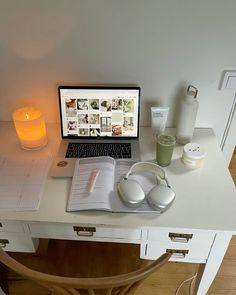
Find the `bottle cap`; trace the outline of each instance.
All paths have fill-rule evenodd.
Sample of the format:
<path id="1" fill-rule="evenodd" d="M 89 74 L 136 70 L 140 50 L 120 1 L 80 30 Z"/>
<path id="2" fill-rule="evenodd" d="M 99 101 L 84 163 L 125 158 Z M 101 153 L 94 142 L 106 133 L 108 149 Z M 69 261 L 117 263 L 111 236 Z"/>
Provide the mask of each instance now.
<path id="1" fill-rule="evenodd" d="M 187 89 L 187 95 L 192 96 L 195 98 L 196 98 L 198 93 L 198 89 L 195 87 L 191 85 L 189 85 Z"/>

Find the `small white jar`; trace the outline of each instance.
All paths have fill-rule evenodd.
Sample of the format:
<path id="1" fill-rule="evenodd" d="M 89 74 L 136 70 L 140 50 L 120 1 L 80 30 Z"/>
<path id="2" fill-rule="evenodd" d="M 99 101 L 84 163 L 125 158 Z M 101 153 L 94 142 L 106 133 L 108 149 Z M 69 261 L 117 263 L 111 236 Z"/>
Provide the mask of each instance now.
<path id="1" fill-rule="evenodd" d="M 193 169 L 201 167 L 203 164 L 206 153 L 202 145 L 197 143 L 190 142 L 184 146 L 183 151 L 182 159 L 183 163 L 189 167 L 189 168 L 193 168 Z"/>

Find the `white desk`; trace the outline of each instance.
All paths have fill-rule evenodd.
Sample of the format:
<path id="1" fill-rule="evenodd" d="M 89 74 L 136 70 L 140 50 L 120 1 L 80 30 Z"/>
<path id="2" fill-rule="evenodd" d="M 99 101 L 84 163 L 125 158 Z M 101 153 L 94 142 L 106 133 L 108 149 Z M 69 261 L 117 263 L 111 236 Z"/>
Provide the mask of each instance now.
<path id="1" fill-rule="evenodd" d="M 200 282 L 194 293 L 200 295 L 205 295 L 217 272 L 229 243 L 231 237 L 236 231 L 236 200 L 235 187 L 213 133 L 211 129 L 197 129 L 193 140 L 200 143 L 205 147 L 207 154 L 203 167 L 196 170 L 189 170 L 180 160 L 183 147 L 178 145 L 175 149 L 171 165 L 165 168 L 169 181 L 176 193 L 176 200 L 167 212 L 160 215 L 152 214 L 124 214 L 101 212 L 89 212 L 65 213 L 66 203 L 71 183 L 71 179 L 56 179 L 48 178 L 44 194 L 38 211 L 32 212 L 26 212 L 0 211 L 1 224 L 0 231 L 0 239 L 6 250 L 13 251 L 33 252 L 37 248 L 37 238 L 50 238 L 84 240 L 124 242 L 140 244 L 140 257 L 148 259 L 155 259 L 167 249 L 174 250 L 172 261 L 201 263 L 201 269 L 198 278 Z M 2 154 L 15 153 L 32 153 L 24 151 L 20 148 L 11 123 L 1 122 L 0 127 L 1 145 L 0 150 Z M 144 127 L 141 131 L 141 160 L 153 161 L 155 156 L 155 144 L 150 128 Z M 51 153 L 54 155 L 60 141 L 59 126 L 55 124 L 48 124 L 49 145 L 42 150 L 33 153 Z M 170 234 L 174 234 L 171 240 Z"/>

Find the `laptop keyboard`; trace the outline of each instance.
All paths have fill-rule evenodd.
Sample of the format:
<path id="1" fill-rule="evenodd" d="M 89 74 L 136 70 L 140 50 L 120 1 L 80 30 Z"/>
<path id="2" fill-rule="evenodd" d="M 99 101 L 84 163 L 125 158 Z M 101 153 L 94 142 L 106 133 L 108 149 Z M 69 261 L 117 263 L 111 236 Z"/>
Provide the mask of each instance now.
<path id="1" fill-rule="evenodd" d="M 131 158 L 131 144 L 129 143 L 69 143 L 68 146 L 65 158 L 83 158 L 90 157 L 105 156 L 109 156 L 115 158 Z"/>

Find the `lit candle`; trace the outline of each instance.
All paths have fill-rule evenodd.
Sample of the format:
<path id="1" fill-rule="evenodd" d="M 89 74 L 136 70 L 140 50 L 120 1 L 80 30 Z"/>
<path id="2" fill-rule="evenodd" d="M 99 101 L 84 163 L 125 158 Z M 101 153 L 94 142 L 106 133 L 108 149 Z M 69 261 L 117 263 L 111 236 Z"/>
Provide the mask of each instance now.
<path id="1" fill-rule="evenodd" d="M 34 150 L 35 149 L 39 149 L 47 144 L 47 140 L 45 122 L 42 113 L 38 110 L 32 107 L 24 107 L 17 110 L 13 113 L 13 118 L 17 134 L 20 141 L 21 145 L 24 149 Z"/>

